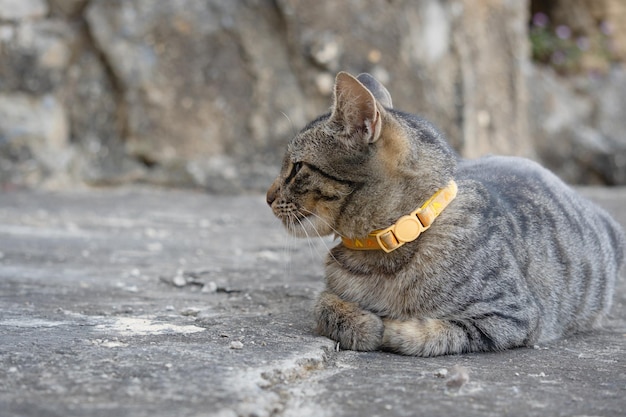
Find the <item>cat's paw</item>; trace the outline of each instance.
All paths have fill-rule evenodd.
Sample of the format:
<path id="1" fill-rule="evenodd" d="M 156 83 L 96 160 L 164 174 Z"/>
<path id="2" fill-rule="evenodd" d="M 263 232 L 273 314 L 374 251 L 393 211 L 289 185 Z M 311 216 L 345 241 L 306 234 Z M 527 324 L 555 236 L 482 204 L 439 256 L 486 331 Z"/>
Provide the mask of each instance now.
<path id="1" fill-rule="evenodd" d="M 329 321 L 327 316 L 318 317 L 318 332 L 321 334 L 339 342 L 339 346 L 343 349 L 362 351 L 370 351 L 379 349 L 382 343 L 384 328 L 381 318 L 370 312 L 362 311 L 336 321 Z"/>
<path id="2" fill-rule="evenodd" d="M 339 346 L 343 349 L 365 351 L 378 350 L 382 343 L 384 328 L 382 318 L 370 312 L 360 309 L 356 304 L 344 301 L 332 293 L 324 292 L 320 297 L 315 309 L 318 333 L 339 342 Z"/>
<path id="3" fill-rule="evenodd" d="M 352 323 L 339 330 L 339 340 L 341 348 L 360 351 L 369 351 L 379 349 L 382 343 L 384 328 L 382 319 L 378 316 L 370 312 L 363 311 L 353 318 Z"/>

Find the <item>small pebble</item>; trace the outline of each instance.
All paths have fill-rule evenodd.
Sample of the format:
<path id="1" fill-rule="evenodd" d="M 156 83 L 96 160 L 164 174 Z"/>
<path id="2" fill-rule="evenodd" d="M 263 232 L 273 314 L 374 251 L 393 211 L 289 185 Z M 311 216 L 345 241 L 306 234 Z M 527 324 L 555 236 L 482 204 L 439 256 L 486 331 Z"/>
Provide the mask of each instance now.
<path id="1" fill-rule="evenodd" d="M 129 292 L 134 293 L 140 292 L 137 286 L 136 285 L 132 285 L 130 286 L 126 286 L 124 289 Z"/>
<path id="2" fill-rule="evenodd" d="M 459 388 L 465 384 L 469 381 L 469 373 L 468 369 L 460 365 L 454 365 L 450 370 L 450 375 L 446 382 L 447 387 L 454 388 Z"/>
<path id="3" fill-rule="evenodd" d="M 278 262 L 282 260 L 281 254 L 277 252 L 268 250 L 264 250 L 257 253 L 257 258 L 261 260 L 274 262 Z"/>
<path id="4" fill-rule="evenodd" d="M 179 274 L 177 274 L 172 280 L 172 284 L 177 287 L 182 287 L 186 285 L 187 283 L 185 277 Z"/>
<path id="5" fill-rule="evenodd" d="M 216 283 L 212 281 L 209 282 L 204 284 L 201 290 L 201 292 L 206 293 L 213 293 L 217 292 L 217 288 L 218 288 Z"/>
<path id="6" fill-rule="evenodd" d="M 184 316 L 198 316 L 201 310 L 201 308 L 195 307 L 188 307 L 180 311 L 180 314 Z"/>
<path id="7" fill-rule="evenodd" d="M 230 344 L 230 349 L 233 349 L 238 350 L 243 349 L 243 343 L 240 341 L 232 341 Z"/>

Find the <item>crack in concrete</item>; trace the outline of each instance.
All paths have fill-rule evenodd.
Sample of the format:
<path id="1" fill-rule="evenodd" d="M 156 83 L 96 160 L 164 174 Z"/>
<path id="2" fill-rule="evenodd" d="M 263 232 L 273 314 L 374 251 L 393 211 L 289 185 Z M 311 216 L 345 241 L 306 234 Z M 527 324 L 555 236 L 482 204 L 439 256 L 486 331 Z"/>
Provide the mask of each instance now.
<path id="1" fill-rule="evenodd" d="M 277 417 L 294 415 L 295 412 L 299 417 L 314 416 L 324 417 L 327 413 L 314 403 L 314 399 L 320 394 L 321 388 L 312 383 L 321 377 L 337 371 L 333 368 L 335 360 L 332 342 L 327 343 L 304 354 L 299 354 L 291 358 L 273 362 L 269 365 L 264 367 L 251 369 L 234 375 L 230 383 L 236 385 L 239 390 L 249 392 L 245 401 L 239 403 L 235 411 L 240 416 Z M 247 381 L 246 385 L 242 386 L 243 381 Z"/>

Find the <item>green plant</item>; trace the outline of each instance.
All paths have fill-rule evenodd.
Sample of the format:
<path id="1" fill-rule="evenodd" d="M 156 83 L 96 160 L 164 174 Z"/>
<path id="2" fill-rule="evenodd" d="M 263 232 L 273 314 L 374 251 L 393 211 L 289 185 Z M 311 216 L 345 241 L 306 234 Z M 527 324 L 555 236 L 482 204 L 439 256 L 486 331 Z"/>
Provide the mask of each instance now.
<path id="1" fill-rule="evenodd" d="M 537 12 L 533 17 L 529 31 L 529 36 L 533 60 L 552 67 L 558 72 L 564 74 L 578 73 L 583 71 L 600 69 L 607 66 L 611 62 L 610 43 L 609 34 L 603 25 L 599 25 L 598 30 L 593 33 L 575 36 L 567 25 L 552 25 L 547 15 Z"/>

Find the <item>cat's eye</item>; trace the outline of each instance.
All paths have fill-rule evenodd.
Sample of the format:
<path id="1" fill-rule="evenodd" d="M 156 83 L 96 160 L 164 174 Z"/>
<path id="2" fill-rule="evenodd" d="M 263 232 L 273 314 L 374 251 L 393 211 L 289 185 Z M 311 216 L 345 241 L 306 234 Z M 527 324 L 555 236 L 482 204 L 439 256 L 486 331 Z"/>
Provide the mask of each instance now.
<path id="1" fill-rule="evenodd" d="M 292 168 L 290 173 L 285 181 L 287 183 L 289 183 L 297 174 L 300 170 L 302 168 L 303 164 L 302 162 L 295 162 L 294 164 L 293 162 Z"/>

